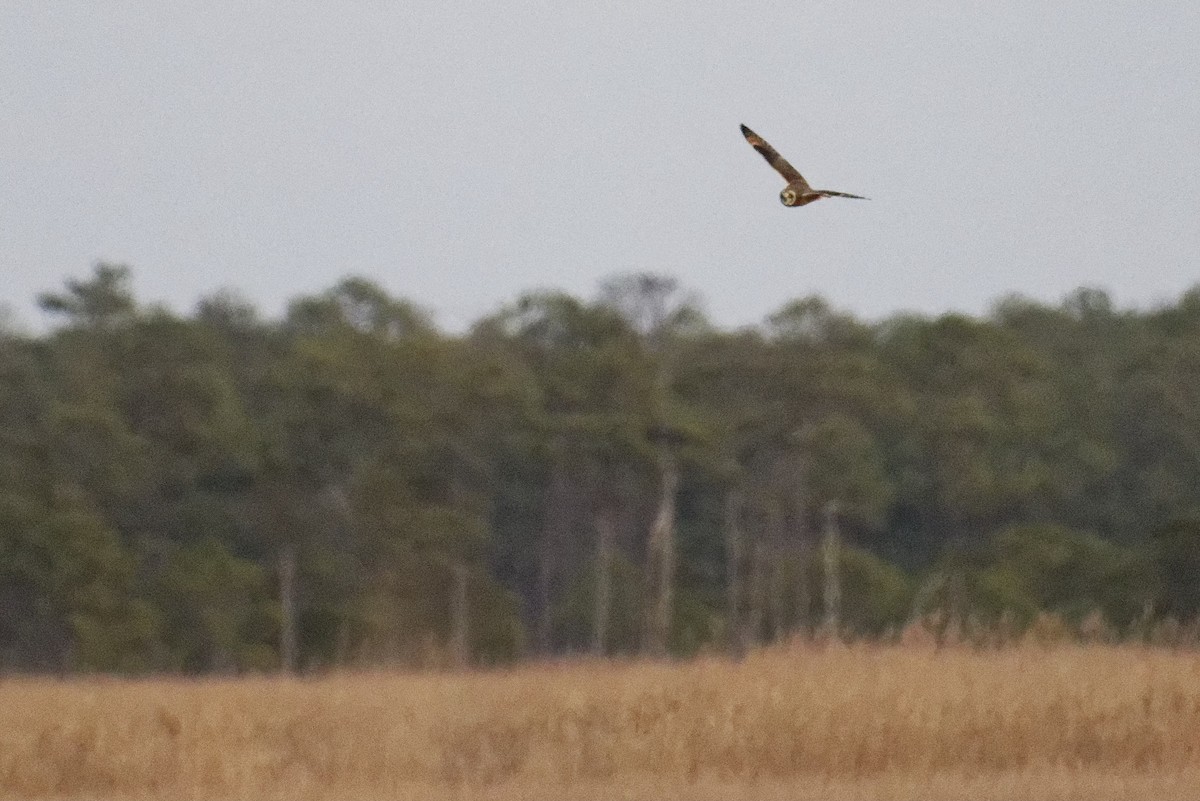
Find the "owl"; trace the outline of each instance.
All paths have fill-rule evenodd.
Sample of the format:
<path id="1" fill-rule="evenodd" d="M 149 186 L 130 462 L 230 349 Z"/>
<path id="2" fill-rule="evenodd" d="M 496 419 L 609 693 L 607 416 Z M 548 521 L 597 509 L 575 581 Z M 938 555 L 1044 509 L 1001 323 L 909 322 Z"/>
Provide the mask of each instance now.
<path id="1" fill-rule="evenodd" d="M 740 129 L 746 139 L 788 183 L 780 195 L 781 202 L 788 207 L 802 206 L 827 197 L 841 197 L 857 199 L 869 199 L 861 196 L 829 190 L 813 190 L 799 172 L 780 156 L 778 152 L 759 136 L 743 124 Z"/>

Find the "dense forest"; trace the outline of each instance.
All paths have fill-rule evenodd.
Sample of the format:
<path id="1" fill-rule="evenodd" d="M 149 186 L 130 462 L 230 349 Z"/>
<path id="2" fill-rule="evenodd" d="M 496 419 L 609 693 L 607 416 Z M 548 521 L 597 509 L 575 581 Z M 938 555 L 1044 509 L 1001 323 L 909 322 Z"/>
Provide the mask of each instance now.
<path id="1" fill-rule="evenodd" d="M 232 292 L 207 297 L 187 317 L 137 302 L 125 266 L 104 264 L 38 299 L 55 324 L 43 334 L 0 329 L 0 670 L 180 671 L 312 670 L 338 666 L 481 664 L 570 653 L 680 655 L 835 630 L 848 637 L 888 637 L 915 620 L 1020 629 L 1049 611 L 1067 626 L 1095 625 L 1134 637 L 1165 621 L 1194 621 L 1200 602 L 1200 286 L 1154 310 L 1119 310 L 1102 290 L 1080 289 L 1056 307 L 1007 297 L 985 317 L 899 315 L 877 323 L 858 320 L 813 297 L 788 302 L 760 325 L 732 331 L 714 327 L 675 279 L 647 274 L 615 276 L 589 300 L 554 292 L 524 295 L 463 333 L 441 332 L 421 309 L 365 280 L 349 278 L 323 294 L 295 298 L 281 319 L 266 319 Z"/>

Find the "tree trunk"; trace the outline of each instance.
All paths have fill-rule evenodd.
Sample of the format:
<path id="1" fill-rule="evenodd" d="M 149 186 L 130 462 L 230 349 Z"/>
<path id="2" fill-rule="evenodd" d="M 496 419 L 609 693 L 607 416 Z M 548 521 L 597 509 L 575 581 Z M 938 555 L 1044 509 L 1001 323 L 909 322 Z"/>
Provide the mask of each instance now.
<path id="1" fill-rule="evenodd" d="M 812 634 L 815 622 L 816 591 L 813 585 L 814 543 L 808 526 L 803 524 L 797 535 L 798 539 L 793 548 L 799 568 L 796 574 L 794 609 L 794 630 L 800 636 L 807 638 Z"/>
<path id="2" fill-rule="evenodd" d="M 799 635 L 806 638 L 810 636 L 814 627 L 814 611 L 816 590 L 813 585 L 813 562 L 814 538 L 807 512 L 809 497 L 802 469 L 794 483 L 792 498 L 793 530 L 789 533 L 798 564 L 796 576 L 794 606 L 795 613 L 794 628 Z"/>
<path id="3" fill-rule="evenodd" d="M 748 590 L 749 602 L 743 645 L 747 649 L 758 644 L 761 640 L 767 598 L 768 570 L 768 547 L 761 536 L 751 545 L 750 573 Z"/>
<path id="4" fill-rule="evenodd" d="M 544 657 L 550 653 L 552 646 L 552 630 L 553 626 L 551 588 L 551 573 L 553 562 L 552 550 L 545 541 L 545 534 L 538 558 L 537 591 L 537 601 L 538 605 L 535 638 L 535 647 L 538 654 Z"/>
<path id="5" fill-rule="evenodd" d="M 548 486 L 544 495 L 544 510 L 541 540 L 539 545 L 537 587 L 537 619 L 535 637 L 535 646 L 538 653 L 543 656 L 549 655 L 553 647 L 553 612 L 554 596 L 553 589 L 556 564 L 556 552 L 562 540 L 563 518 L 567 492 L 567 479 L 561 462 L 557 459 L 552 463 Z"/>
<path id="6" fill-rule="evenodd" d="M 657 512 L 650 532 L 648 552 L 650 567 L 648 574 L 654 577 L 654 597 L 648 629 L 648 650 L 652 656 L 663 656 L 667 653 L 670 637 L 673 612 L 673 597 L 676 554 L 675 549 L 675 520 L 676 498 L 680 478 L 678 466 L 674 455 L 664 451 L 659 457 L 660 475 L 660 496 Z"/>
<path id="7" fill-rule="evenodd" d="M 596 516 L 595 523 L 597 538 L 593 617 L 593 628 L 592 653 L 596 656 L 602 656 L 606 653 L 609 634 L 612 592 L 612 568 L 615 531 L 613 524 L 607 513 L 602 512 Z"/>
<path id="8" fill-rule="evenodd" d="M 770 558 L 767 567 L 767 585 L 770 641 L 778 642 L 783 640 L 786 632 L 785 606 L 786 576 L 784 570 L 784 558 L 787 553 L 784 534 L 784 515 L 779 503 L 772 500 L 767 510 L 766 522 L 767 530 L 767 552 Z"/>
<path id="9" fill-rule="evenodd" d="M 343 616 L 338 623 L 334 658 L 333 663 L 336 668 L 346 668 L 350 662 L 350 650 L 351 646 L 350 625 L 347 617 Z"/>
<path id="10" fill-rule="evenodd" d="M 742 593 L 741 564 L 743 557 L 743 534 L 741 524 L 741 518 L 744 502 L 743 491 L 739 488 L 734 488 L 727 493 L 725 501 L 724 532 L 726 551 L 727 611 L 727 648 L 730 653 L 739 657 L 744 654 L 746 642 L 746 634 L 741 615 L 741 597 Z"/>
<path id="11" fill-rule="evenodd" d="M 934 573 L 926 579 L 918 589 L 914 597 L 906 626 L 918 626 L 925 617 L 927 611 L 926 607 L 930 602 L 943 588 L 947 581 L 947 576 L 941 571 Z"/>
<path id="12" fill-rule="evenodd" d="M 281 548 L 278 558 L 278 569 L 280 604 L 280 670 L 289 674 L 295 672 L 297 649 L 295 587 L 296 563 L 297 559 L 296 546 L 292 543 L 287 543 Z"/>
<path id="13" fill-rule="evenodd" d="M 452 617 L 451 656 L 454 667 L 460 669 L 467 667 L 470 660 L 469 637 L 469 624 L 468 587 L 469 569 L 463 562 L 455 562 L 452 567 L 451 609 Z"/>
<path id="14" fill-rule="evenodd" d="M 829 501 L 825 507 L 824 533 L 822 545 L 824 573 L 824 618 L 823 627 L 827 635 L 837 637 L 840 627 L 841 592 L 840 535 L 838 517 L 839 509 L 837 501 Z"/>

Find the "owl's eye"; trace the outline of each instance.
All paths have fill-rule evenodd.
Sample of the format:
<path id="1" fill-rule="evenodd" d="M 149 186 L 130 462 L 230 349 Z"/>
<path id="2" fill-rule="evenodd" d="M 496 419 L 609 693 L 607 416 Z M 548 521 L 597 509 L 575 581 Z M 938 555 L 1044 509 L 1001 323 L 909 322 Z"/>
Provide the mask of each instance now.
<path id="1" fill-rule="evenodd" d="M 796 195 L 795 192 L 789 189 L 782 192 L 781 195 L 783 201 L 786 205 L 790 205 L 794 203 L 796 199 Z"/>

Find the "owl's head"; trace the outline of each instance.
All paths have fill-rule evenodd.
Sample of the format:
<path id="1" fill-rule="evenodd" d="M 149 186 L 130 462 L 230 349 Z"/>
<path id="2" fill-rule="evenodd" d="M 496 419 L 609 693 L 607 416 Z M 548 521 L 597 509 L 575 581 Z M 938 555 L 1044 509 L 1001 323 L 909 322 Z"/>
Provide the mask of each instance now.
<path id="1" fill-rule="evenodd" d="M 797 192 L 789 186 L 782 190 L 780 197 L 782 203 L 786 206 L 795 206 L 798 199 Z"/>

